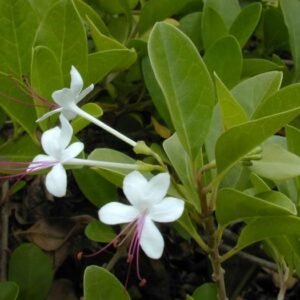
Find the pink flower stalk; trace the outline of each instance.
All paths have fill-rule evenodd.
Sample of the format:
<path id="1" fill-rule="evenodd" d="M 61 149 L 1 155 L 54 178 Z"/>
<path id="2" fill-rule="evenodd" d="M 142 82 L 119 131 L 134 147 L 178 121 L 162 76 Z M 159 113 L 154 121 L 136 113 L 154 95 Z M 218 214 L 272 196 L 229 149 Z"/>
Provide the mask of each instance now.
<path id="1" fill-rule="evenodd" d="M 126 240 L 131 239 L 128 250 L 127 261 L 131 264 L 136 257 L 136 271 L 141 285 L 145 285 L 145 279 L 140 275 L 139 262 L 140 247 L 147 256 L 153 259 L 159 259 L 162 255 L 164 247 L 164 241 L 160 232 L 154 222 L 159 222 L 163 223 L 172 222 L 178 219 L 182 214 L 184 210 L 184 201 L 174 197 L 165 197 L 168 191 L 170 183 L 170 177 L 168 173 L 162 173 L 152 177 L 149 181 L 138 171 L 133 171 L 126 176 L 123 183 L 123 189 L 124 193 L 131 205 L 128 205 L 117 202 L 111 202 L 103 206 L 99 211 L 99 217 L 102 222 L 106 224 L 113 225 L 128 223 L 120 233 L 107 245 L 91 256 L 102 252 L 111 245 L 120 246 L 124 244 Z M 123 237 L 121 241 L 119 243 L 119 237 Z"/>

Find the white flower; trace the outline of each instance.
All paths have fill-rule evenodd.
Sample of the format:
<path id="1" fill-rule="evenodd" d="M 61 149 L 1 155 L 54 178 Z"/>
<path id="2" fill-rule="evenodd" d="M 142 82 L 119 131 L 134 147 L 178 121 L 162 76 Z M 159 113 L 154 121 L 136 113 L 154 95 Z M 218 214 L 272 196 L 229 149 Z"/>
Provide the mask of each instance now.
<path id="1" fill-rule="evenodd" d="M 143 250 L 150 258 L 157 259 L 161 257 L 164 247 L 164 241 L 160 232 L 154 222 L 171 222 L 177 220 L 182 214 L 184 210 L 184 201 L 180 199 L 172 197 L 165 197 L 167 193 L 170 183 L 170 177 L 168 173 L 162 173 L 152 177 L 148 182 L 141 173 L 137 171 L 133 171 L 125 177 L 123 184 L 123 191 L 131 205 L 127 205 L 116 202 L 112 202 L 105 205 L 99 210 L 99 217 L 102 222 L 106 224 L 113 225 L 117 224 L 130 223 L 126 228 L 130 236 L 133 232 L 131 243 L 129 249 L 128 258 L 138 255 L 140 245 Z"/>
<path id="2" fill-rule="evenodd" d="M 67 175 L 65 170 L 63 164 L 71 161 L 83 150 L 84 146 L 82 142 L 76 142 L 70 145 L 69 146 L 73 133 L 72 127 L 64 116 L 60 115 L 61 128 L 57 126 L 44 132 L 42 135 L 41 140 L 42 147 L 47 155 L 41 154 L 36 156 L 27 169 L 27 172 L 32 172 L 50 167 L 52 167 L 51 171 L 46 176 L 46 180 L 45 182 L 47 190 L 56 197 L 62 197 L 66 194 L 67 182 Z"/>
<path id="3" fill-rule="evenodd" d="M 70 73 L 71 77 L 71 81 L 70 88 L 65 88 L 56 91 L 52 93 L 52 97 L 54 102 L 60 107 L 51 111 L 50 111 L 37 120 L 37 122 L 41 121 L 56 113 L 60 113 L 64 115 L 64 117 L 68 120 L 75 118 L 77 114 L 76 109 L 78 103 L 88 94 L 94 89 L 94 85 L 92 84 L 83 90 L 83 80 L 80 74 L 76 68 L 72 65 Z"/>

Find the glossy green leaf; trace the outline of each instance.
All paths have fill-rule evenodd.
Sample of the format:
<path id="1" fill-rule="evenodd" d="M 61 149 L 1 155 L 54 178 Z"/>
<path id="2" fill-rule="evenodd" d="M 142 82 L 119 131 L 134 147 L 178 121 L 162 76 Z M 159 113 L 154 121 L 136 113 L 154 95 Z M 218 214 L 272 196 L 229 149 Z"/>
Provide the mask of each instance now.
<path id="1" fill-rule="evenodd" d="M 254 197 L 236 190 L 227 188 L 219 191 L 217 199 L 216 212 L 217 219 L 220 224 L 224 225 L 249 218 L 264 216 L 270 216 L 295 215 L 297 212 L 294 203 L 288 198 L 285 195 L 278 192 L 271 191 L 260 194 Z"/>
<path id="2" fill-rule="evenodd" d="M 300 157 L 290 152 L 279 145 L 275 144 L 267 144 L 263 146 L 262 159 L 250 161 L 252 162 L 251 170 L 263 177 L 273 180 L 284 180 L 295 177 L 300 176 Z"/>
<path id="3" fill-rule="evenodd" d="M 94 160 L 98 160 L 111 162 L 131 164 L 135 164 L 136 162 L 135 160 L 121 152 L 112 149 L 104 148 L 99 148 L 91 152 L 91 153 L 88 157 L 88 159 Z M 107 168 L 103 168 L 101 169 L 95 169 L 96 171 L 97 172 L 109 181 L 118 186 L 122 186 L 124 176 L 125 176 L 133 170 L 124 169 L 110 168 L 112 169 Z"/>
<path id="4" fill-rule="evenodd" d="M 69 75 L 72 64 L 79 70 L 83 78 L 87 79 L 87 54 L 88 50 L 87 45 L 87 38 L 83 24 L 77 10 L 72 0 L 62 0 L 56 2 L 50 9 L 41 23 L 36 36 L 35 45 L 38 46 L 44 46 L 52 50 L 56 57 L 59 65 L 64 77 L 64 84 L 69 86 L 70 82 L 70 77 Z"/>
<path id="5" fill-rule="evenodd" d="M 36 13 L 39 18 L 41 21 L 47 12 L 53 5 L 57 0 L 28 0 L 28 1 L 33 9 L 34 9 Z"/>
<path id="6" fill-rule="evenodd" d="M 255 195 L 259 193 L 261 193 L 266 192 L 271 190 L 271 189 L 265 181 L 256 174 L 255 173 L 251 173 L 250 176 L 250 180 L 255 190 Z"/>
<path id="7" fill-rule="evenodd" d="M 111 226 L 106 225 L 101 222 L 97 220 L 94 220 L 87 225 L 85 229 L 85 234 L 89 239 L 97 242 L 108 243 L 112 241 L 116 236 L 116 235 Z"/>
<path id="8" fill-rule="evenodd" d="M 238 0 L 231 0 L 227 1 L 219 0 L 204 0 L 205 6 L 213 9 L 221 16 L 225 23 L 228 29 L 230 27 L 239 14 L 241 10 Z"/>
<path id="9" fill-rule="evenodd" d="M 135 50 L 123 49 L 117 49 L 113 50 L 100 51 L 95 53 L 89 54 L 88 58 L 89 72 L 89 83 L 96 83 L 100 81 L 111 72 L 119 71 L 124 70 L 130 67 L 136 60 L 137 56 Z"/>
<path id="10" fill-rule="evenodd" d="M 245 78 L 251 77 L 263 73 L 274 71 L 282 71 L 286 68 L 285 67 L 275 62 L 268 60 L 260 58 L 249 58 L 243 60 L 243 64 L 242 77 Z"/>
<path id="11" fill-rule="evenodd" d="M 49 105 L 52 101 L 52 93 L 55 91 L 64 87 L 63 76 L 60 68 L 59 63 L 53 51 L 46 47 L 42 46 L 38 46 L 33 49 L 32 63 L 31 70 L 31 84 L 33 88 L 36 93 L 49 101 Z M 50 107 L 47 108 L 42 106 L 43 103 L 39 100 L 35 99 L 36 106 L 35 107 L 36 113 L 38 118 L 40 117 L 50 109 Z M 40 127 L 45 130 L 54 125 L 54 121 L 56 121 L 56 117 L 54 120 L 48 119 L 44 121 L 39 123 Z"/>
<path id="12" fill-rule="evenodd" d="M 78 186 L 86 198 L 92 203 L 96 206 L 99 207 L 109 202 L 117 199 L 117 192 L 116 187 L 109 182 L 100 175 L 95 170 L 86 168 L 82 168 L 80 169 L 76 169 L 72 170 L 74 176 Z"/>
<path id="13" fill-rule="evenodd" d="M 50 258 L 36 246 L 33 244 L 25 243 L 20 246 L 12 253 L 9 264 L 9 280 L 13 281 L 17 283 L 20 289 L 18 300 L 43 300 L 46 298 L 52 283 L 54 272 L 51 263 Z"/>
<path id="14" fill-rule="evenodd" d="M 227 129 L 231 127 L 242 123 L 247 122 L 248 119 L 244 110 L 240 104 L 236 100 L 224 84 L 215 73 L 215 81 L 218 101 L 221 109 L 221 111 L 223 122 L 225 129 Z"/>
<path id="15" fill-rule="evenodd" d="M 139 33 L 143 33 L 152 27 L 155 23 L 155 22 L 163 20 L 170 16 L 171 16 L 180 10 L 186 5 L 189 0 L 175 0 L 177 1 L 171 0 L 151 0 L 153 1 L 148 1 L 143 7 L 141 11 L 140 19 L 139 24 Z"/>
<path id="16" fill-rule="evenodd" d="M 147 57 L 143 59 L 142 64 L 142 69 L 145 82 L 147 88 L 151 96 L 153 102 L 158 112 L 170 128 L 172 128 L 171 118 L 168 109 L 164 96 L 151 67 L 150 61 L 148 57 Z"/>
<path id="17" fill-rule="evenodd" d="M 118 280 L 115 276 L 105 269 L 97 266 L 90 266 L 86 268 L 84 275 L 84 299 L 87 300 L 130 300 L 130 297 L 125 288 Z"/>
<path id="18" fill-rule="evenodd" d="M 109 13 L 112 14 L 118 14 L 125 13 L 129 10 L 134 8 L 137 5 L 138 1 L 139 0 L 108 0 L 110 1 L 104 0 L 98 0 L 99 5 L 104 11 Z"/>
<path id="19" fill-rule="evenodd" d="M 163 147 L 177 174 L 187 190 L 189 196 L 187 200 L 188 201 L 190 200 L 193 206 L 199 211 L 200 209 L 200 202 L 197 193 L 196 188 L 196 184 L 193 180 L 193 174 L 191 162 L 186 152 L 180 142 L 176 133 L 169 138 L 164 141 Z"/>
<path id="20" fill-rule="evenodd" d="M 209 300 L 217 300 L 218 298 L 217 292 L 217 288 L 215 283 L 205 283 L 196 289 L 192 295 L 194 300 L 204 300 L 202 299 Z"/>
<path id="21" fill-rule="evenodd" d="M 242 68 L 242 55 L 240 47 L 238 41 L 232 36 L 226 36 L 217 40 L 206 52 L 204 58 L 204 62 L 206 63 L 207 67 L 211 74 L 216 73 L 221 79 L 228 88 L 232 87 L 239 82 L 241 74 Z"/>
<path id="22" fill-rule="evenodd" d="M 89 103 L 85 104 L 80 108 L 84 111 L 88 113 L 96 118 L 98 118 L 103 115 L 103 111 L 101 107 L 98 104 L 94 103 Z M 72 121 L 73 133 L 75 134 L 83 129 L 88 125 L 91 123 L 86 119 L 83 118 L 79 116 L 78 116 Z"/>
<path id="23" fill-rule="evenodd" d="M 14 282 L 8 281 L 6 282 L 0 282 L 0 300 L 17 300 L 17 299 L 19 292 L 19 288 L 17 284 Z"/>
<path id="24" fill-rule="evenodd" d="M 293 126 L 286 126 L 286 136 L 288 145 L 288 149 L 293 153 L 299 156 L 300 156 L 300 129 Z"/>
<path id="25" fill-rule="evenodd" d="M 282 12 L 283 12 L 284 20 L 288 30 L 291 50 L 294 62 L 295 78 L 296 82 L 300 80 L 300 21 L 299 17 L 300 11 L 300 2 L 297 0 L 282 0 L 280 1 Z"/>
<path id="26" fill-rule="evenodd" d="M 261 15 L 262 9 L 262 5 L 259 3 L 252 3 L 244 8 L 239 14 L 232 24 L 230 28 L 229 33 L 235 36 L 239 42 L 241 47 L 243 47 L 253 33 L 259 21 Z"/>
<path id="27" fill-rule="evenodd" d="M 299 236 L 300 228 L 300 218 L 292 216 L 277 216 L 275 217 L 259 217 L 250 222 L 245 226 L 241 232 L 239 237 L 238 242 L 235 248 L 240 250 L 256 242 L 258 242 L 268 238 L 273 237 L 284 235 L 295 235 Z"/>
<path id="28" fill-rule="evenodd" d="M 202 20 L 202 35 L 204 46 L 206 50 L 212 45 L 219 39 L 222 37 L 226 36 L 228 34 L 228 30 L 222 18 L 215 10 L 205 6 L 203 13 Z"/>
<path id="29" fill-rule="evenodd" d="M 282 73 L 280 72 L 274 71 L 272 72 L 263 73 L 243 81 L 237 85 L 231 90 L 232 94 L 239 102 L 245 110 L 249 118 L 251 117 L 264 98 L 269 96 L 278 91 L 280 87 L 282 79 Z"/>
<path id="30" fill-rule="evenodd" d="M 180 31 L 176 28 L 165 23 L 157 23 L 150 36 L 149 41 L 148 48 L 150 60 L 155 76 L 164 94 L 174 127 L 183 146 L 192 159 L 196 158 L 207 134 L 215 101 L 214 92 L 212 81 L 204 64 L 197 50 L 190 40 Z"/>

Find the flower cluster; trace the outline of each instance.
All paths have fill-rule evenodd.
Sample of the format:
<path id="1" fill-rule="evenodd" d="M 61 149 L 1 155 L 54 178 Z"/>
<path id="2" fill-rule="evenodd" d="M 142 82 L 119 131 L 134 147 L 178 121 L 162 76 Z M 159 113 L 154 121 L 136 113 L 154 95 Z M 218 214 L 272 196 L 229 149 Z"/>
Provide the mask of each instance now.
<path id="1" fill-rule="evenodd" d="M 131 205 L 124 204 L 117 202 L 111 202 L 103 206 L 99 211 L 99 217 L 102 222 L 111 225 L 129 223 L 111 243 L 99 251 L 101 252 L 111 244 L 118 245 L 124 244 L 124 240 L 130 240 L 128 254 L 128 262 L 132 262 L 134 257 L 136 258 L 137 272 L 138 277 L 142 281 L 139 269 L 139 251 L 140 247 L 150 258 L 157 259 L 161 257 L 164 246 L 164 240 L 154 222 L 171 222 L 176 220 L 182 215 L 184 208 L 183 200 L 172 197 L 165 197 L 168 191 L 170 183 L 170 177 L 168 173 L 161 173 L 153 177 L 148 181 L 138 170 L 156 170 L 158 166 L 143 164 L 126 164 L 86 159 L 76 157 L 84 150 L 84 144 L 78 141 L 71 143 L 73 136 L 73 129 L 69 121 L 78 116 L 84 118 L 107 131 L 135 148 L 137 153 L 142 150 L 145 154 L 151 153 L 145 144 L 136 142 L 87 113 L 79 107 L 78 103 L 90 93 L 95 88 L 92 84 L 83 90 L 83 78 L 73 65 L 70 71 L 71 83 L 69 88 L 64 88 L 51 93 L 55 104 L 49 101 L 50 111 L 39 118 L 37 122 L 44 120 L 54 114 L 59 113 L 60 126 L 56 126 L 45 131 L 41 137 L 41 144 L 44 154 L 36 155 L 31 162 L 0 162 L 2 172 L 14 172 L 16 173 L 0 177 L 1 178 L 22 177 L 46 169 L 50 169 L 45 178 L 45 184 L 48 192 L 57 197 L 62 197 L 66 195 L 67 187 L 67 177 L 65 166 L 87 166 L 103 168 L 122 168 L 133 171 L 124 177 L 123 188 L 124 193 Z M 42 101 L 43 105 L 47 105 L 47 100 L 34 94 L 36 99 Z M 121 237 L 121 242 L 118 242 Z"/>

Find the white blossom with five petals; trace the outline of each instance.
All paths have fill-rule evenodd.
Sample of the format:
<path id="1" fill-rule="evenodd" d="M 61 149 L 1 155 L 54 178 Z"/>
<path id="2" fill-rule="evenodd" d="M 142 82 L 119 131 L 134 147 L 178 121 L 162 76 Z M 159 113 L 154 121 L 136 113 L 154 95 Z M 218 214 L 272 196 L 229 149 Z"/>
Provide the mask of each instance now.
<path id="1" fill-rule="evenodd" d="M 71 78 L 70 88 L 64 88 L 60 90 L 55 91 L 51 94 L 54 101 L 59 107 L 56 109 L 49 111 L 36 121 L 39 122 L 53 115 L 53 114 L 60 113 L 64 115 L 67 120 L 71 120 L 76 117 L 77 113 L 76 111 L 77 105 L 81 100 L 85 97 L 94 89 L 93 83 L 83 90 L 83 80 L 80 74 L 76 68 L 73 65 L 70 72 Z"/>
<path id="2" fill-rule="evenodd" d="M 69 146 L 73 133 L 73 128 L 65 117 L 61 113 L 60 117 L 61 127 L 57 126 L 44 132 L 42 135 L 41 140 L 42 147 L 47 155 L 43 154 L 37 155 L 27 169 L 27 172 L 32 172 L 50 167 L 52 167 L 51 171 L 46 176 L 45 184 L 48 191 L 56 197 L 62 197 L 66 194 L 67 184 L 67 175 L 63 165 L 73 160 L 84 148 L 84 144 L 80 142 L 76 142 L 70 145 Z"/>
<path id="3" fill-rule="evenodd" d="M 164 241 L 160 232 L 154 222 L 159 222 L 163 223 L 175 221 L 181 216 L 184 210 L 184 201 L 174 197 L 166 197 L 170 183 L 170 175 L 167 173 L 161 173 L 153 177 L 148 181 L 139 171 L 133 171 L 126 176 L 123 183 L 123 189 L 124 193 L 131 205 L 128 205 L 117 202 L 112 202 L 105 205 L 99 210 L 99 217 L 102 222 L 111 225 L 129 223 L 133 225 L 128 227 L 129 234 L 133 233 L 128 255 L 138 255 L 139 244 L 149 258 L 157 259 L 161 257 L 164 247 Z"/>

